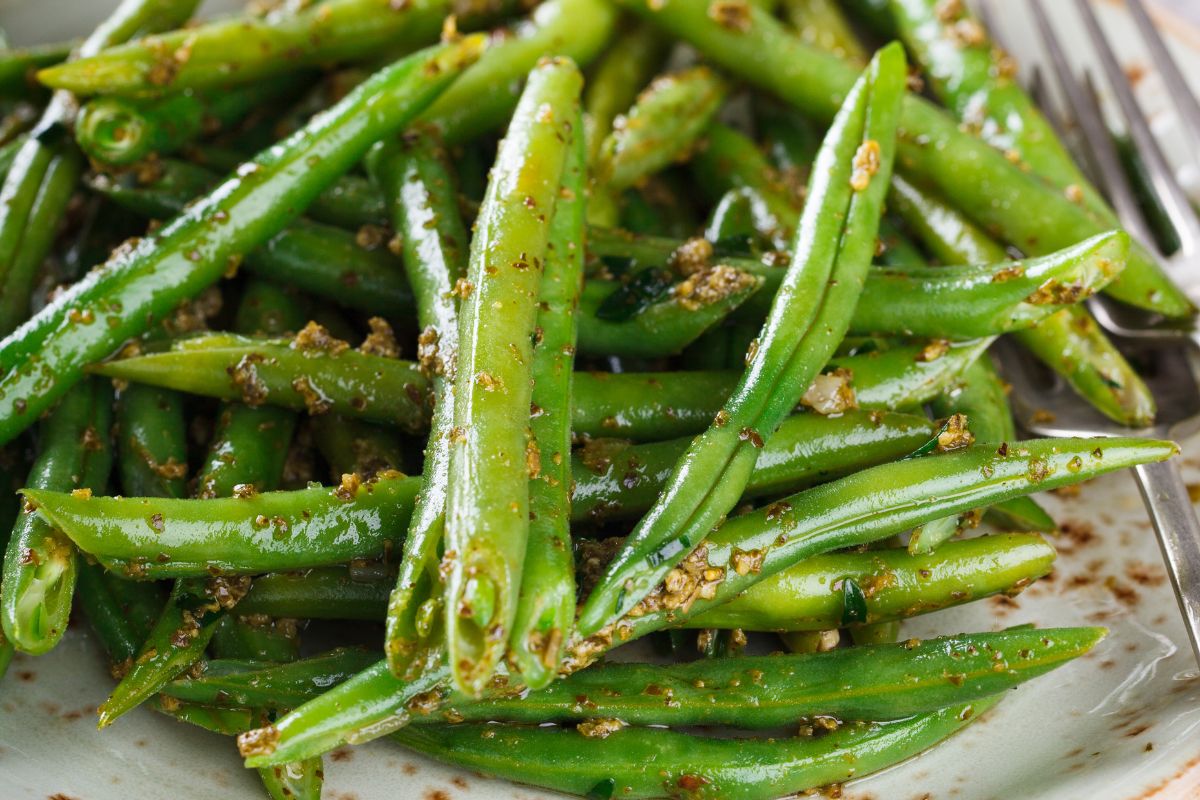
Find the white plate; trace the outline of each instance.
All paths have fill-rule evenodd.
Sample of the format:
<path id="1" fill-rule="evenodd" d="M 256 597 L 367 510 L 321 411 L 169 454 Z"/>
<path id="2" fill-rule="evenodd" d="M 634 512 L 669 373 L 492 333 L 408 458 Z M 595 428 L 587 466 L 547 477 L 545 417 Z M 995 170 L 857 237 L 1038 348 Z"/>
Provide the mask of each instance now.
<path id="1" fill-rule="evenodd" d="M 993 599 L 908 622 L 905 633 L 917 636 L 1000 628 L 1027 621 L 1044 625 L 1105 624 L 1112 634 L 1089 656 L 1021 688 L 984 719 L 944 745 L 912 761 L 849 786 L 844 796 L 853 800 L 1083 800 L 1193 800 L 1200 797 L 1200 674 L 1191 658 L 1153 536 L 1131 477 L 1120 473 L 1087 485 L 1077 497 L 1048 496 L 1042 499 L 1065 528 L 1056 572 L 1013 602 Z M 112 685 L 85 625 L 78 625 L 54 653 L 38 659 L 17 657 L 0 689 L 0 800 L 120 800 L 169 797 L 178 800 L 262 797 L 256 775 L 242 768 L 230 741 L 140 709 L 101 734 L 94 729 L 94 710 Z M 535 800 L 552 795 L 442 768 L 385 741 L 338 751 L 326 758 L 326 797 L 335 800 L 418 798 L 425 800 Z M 84 31 L 112 3 L 95 0 L 0 0 L 0 23 L 18 43 Z M 1155 124 L 1179 152 L 1169 106 L 1157 78 L 1151 74 L 1138 87 L 1155 114 Z M 1177 22 L 1166 26 L 1189 75 L 1200 75 L 1200 33 Z M 1035 40 L 1027 20 L 1016 14 L 1003 20 L 1005 35 L 1022 57 Z M 1054 8 L 1062 35 L 1069 42 L 1084 41 L 1066 2 Z M 1113 30 L 1132 31 L 1121 7 L 1101 2 L 1104 21 Z M 1188 481 L 1200 484 L 1200 441 L 1185 446 Z M 1148 63 L 1131 33 L 1122 44 L 1132 63 Z"/>

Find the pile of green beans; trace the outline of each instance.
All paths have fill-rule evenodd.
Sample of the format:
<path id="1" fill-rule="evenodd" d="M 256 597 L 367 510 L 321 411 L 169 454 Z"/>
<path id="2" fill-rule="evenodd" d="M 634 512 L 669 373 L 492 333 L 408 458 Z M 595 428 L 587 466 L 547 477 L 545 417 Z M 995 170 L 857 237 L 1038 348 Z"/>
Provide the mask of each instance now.
<path id="1" fill-rule="evenodd" d="M 949 46 L 970 12 L 931 0 L 874 1 L 871 27 L 900 37 L 871 54 L 834 0 L 755 3 L 688 0 L 548 0 L 534 8 L 508 2 L 317 0 L 196 22 L 194 0 L 128 0 L 84 41 L 0 52 L 0 478 L 21 497 L 0 505 L 0 677 L 15 653 L 42 655 L 59 644 L 77 607 L 107 654 L 116 686 L 96 703 L 100 728 L 142 705 L 230 738 L 273 799 L 320 800 L 324 752 L 381 737 L 448 764 L 586 798 L 771 798 L 816 790 L 901 763 L 963 729 L 1012 689 L 1090 652 L 1103 628 L 1019 628 L 917 639 L 904 635 L 906 619 L 1026 588 L 1054 569 L 1053 520 L 1031 495 L 1176 455 L 1174 443 L 1135 438 L 1021 440 L 988 348 L 1011 336 L 1113 420 L 1141 427 L 1156 414 L 1147 387 L 1081 304 L 1095 292 L 1174 319 L 1194 309 L 1087 182 L 990 43 Z M 642 637 L 670 651 L 606 661 L 604 655 Z M 915 68 L 944 108 L 907 92 Z M 336 640 L 318 653 L 306 639 L 310 621 Z M 697 56 L 680 69 L 675 43 Z"/>

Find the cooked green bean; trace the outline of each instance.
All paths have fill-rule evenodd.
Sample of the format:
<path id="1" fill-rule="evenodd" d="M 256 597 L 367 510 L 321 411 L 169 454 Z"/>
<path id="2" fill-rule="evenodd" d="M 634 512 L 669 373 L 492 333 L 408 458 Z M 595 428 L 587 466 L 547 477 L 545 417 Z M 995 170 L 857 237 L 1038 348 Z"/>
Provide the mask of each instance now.
<path id="1" fill-rule="evenodd" d="M 43 520 L 28 503 L 19 514 L 6 547 L 0 591 L 0 618 L 6 639 L 17 649 L 39 655 L 53 649 L 66 631 L 76 579 L 77 554 L 69 539 Z M 109 441 L 112 418 L 112 391 L 106 380 L 92 380 L 63 400 L 42 426 L 40 451 L 31 468 L 25 486 L 84 495 L 105 490 L 112 456 Z M 95 478 L 89 486 L 83 482 Z"/>
<path id="2" fill-rule="evenodd" d="M 687 155 L 713 115 L 723 102 L 728 90 L 725 81 L 706 67 L 700 66 L 658 77 L 640 94 L 628 112 L 616 118 L 612 131 L 600 146 L 595 178 L 599 186 L 611 191 L 621 191 Z"/>
<path id="3" fill-rule="evenodd" d="M 611 133 L 614 120 L 633 104 L 638 94 L 656 72 L 666 54 L 668 41 L 651 25 L 633 24 L 621 28 L 611 45 L 599 58 L 591 73 L 584 90 L 585 126 L 587 138 L 589 164 L 595 164 L 605 138 Z"/>
<path id="4" fill-rule="evenodd" d="M 799 399 L 844 337 L 870 265 L 885 188 L 889 181 L 896 122 L 905 73 L 904 57 L 898 46 L 881 49 L 856 85 L 822 146 L 799 227 L 794 256 L 758 341 L 747 355 L 747 369 L 730 400 L 679 461 L 655 505 L 638 524 L 581 609 L 577 627 L 587 636 L 622 616 L 697 545 L 706 532 L 737 503 L 762 446 Z"/>
<path id="5" fill-rule="evenodd" d="M 202 88 L 217 89 L 232 82 L 247 83 L 295 71 L 298 67 L 350 60 L 363 60 L 433 44 L 450 5 L 442 0 L 422 0 L 398 6 L 390 0 L 324 0 L 300 10 L 282 8 L 265 16 L 234 16 L 145 38 L 96 52 L 69 63 L 40 70 L 38 80 L 49 86 L 82 95 L 101 93 L 129 96 L 144 96 Z"/>
<path id="6" fill-rule="evenodd" d="M 575 619 L 576 580 L 570 530 L 573 487 L 571 453 L 572 439 L 573 371 L 577 332 L 576 310 L 584 277 L 584 242 L 588 179 L 585 133 L 582 114 L 577 111 L 571 127 L 560 192 L 549 228 L 545 264 L 541 283 L 531 370 L 533 381 L 530 428 L 536 463 L 530 471 L 528 491 L 530 522 L 521 584 L 509 642 L 508 663 L 530 688 L 540 688 L 555 680 L 565 641 Z"/>
<path id="7" fill-rule="evenodd" d="M 529 422 L 532 345 L 538 307 L 539 283 L 547 261 L 549 223 L 559 197 L 567 151 L 577 119 L 582 76 L 568 59 L 542 61 L 530 76 L 497 157 L 474 230 L 459 323 L 459 347 L 450 450 L 445 535 L 447 577 L 444 608 L 448 654 L 456 685 L 464 692 L 478 694 L 504 655 L 516 611 L 529 527 Z"/>
<path id="8" fill-rule="evenodd" d="M 198 137 L 234 123 L 261 105 L 284 97 L 296 90 L 305 76 L 294 74 L 201 95 L 189 92 L 172 94 L 158 100 L 140 101 L 117 97 L 100 97 L 86 103 L 75 120 L 75 140 L 86 154 L 102 164 L 121 166 L 130 165 L 152 155 L 164 156 L 174 152 Z"/>
<path id="9" fill-rule="evenodd" d="M 358 558 L 375 558 L 402 540 L 419 482 L 416 478 L 385 478 L 360 484 L 352 478 L 333 488 L 314 488 L 288 492 L 269 492 L 226 499 L 182 500 L 149 498 L 81 497 L 29 488 L 25 495 L 38 506 L 37 514 L 53 520 L 56 527 L 108 567 L 136 578 L 198 577 L 209 574 L 247 574 L 330 565 Z"/>
<path id="10" fill-rule="evenodd" d="M 422 473 L 423 489 L 416 499 L 388 617 L 384 649 L 394 674 L 401 675 L 413 661 L 422 662 L 418 650 L 441 649 L 444 640 L 440 614 L 444 583 L 439 571 L 449 477 L 449 437 L 454 424 L 453 374 L 458 352 L 458 318 L 454 290 L 465 279 L 468 239 L 444 150 L 436 133 L 418 128 L 400 142 L 387 142 L 374 150 L 367 165 L 391 205 L 394 226 L 401 236 L 404 271 L 415 290 L 423 369 L 431 380 L 434 406 Z"/>

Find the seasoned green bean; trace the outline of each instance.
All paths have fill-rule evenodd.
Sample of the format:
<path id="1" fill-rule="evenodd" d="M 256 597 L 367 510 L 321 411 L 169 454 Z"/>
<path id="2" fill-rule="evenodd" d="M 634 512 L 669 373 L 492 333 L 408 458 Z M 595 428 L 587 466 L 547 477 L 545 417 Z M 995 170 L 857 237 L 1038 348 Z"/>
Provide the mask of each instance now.
<path id="1" fill-rule="evenodd" d="M 856 85 L 822 146 L 799 227 L 792 261 L 759 338 L 747 355 L 747 369 L 730 400 L 679 461 L 656 504 L 638 524 L 581 609 L 577 627 L 587 636 L 627 613 L 662 579 L 738 501 L 760 450 L 844 337 L 870 265 L 884 192 L 890 176 L 896 121 L 905 75 L 904 57 L 898 46 L 881 49 Z"/>

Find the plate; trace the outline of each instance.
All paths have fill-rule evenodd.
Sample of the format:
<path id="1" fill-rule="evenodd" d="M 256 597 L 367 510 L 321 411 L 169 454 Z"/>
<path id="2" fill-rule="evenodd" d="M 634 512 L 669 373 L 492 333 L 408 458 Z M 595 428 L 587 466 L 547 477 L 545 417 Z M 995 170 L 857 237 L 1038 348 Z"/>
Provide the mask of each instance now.
<path id="1" fill-rule="evenodd" d="M 1063 526 L 1055 572 L 1014 600 L 996 598 L 906 622 L 905 635 L 920 636 L 1001 628 L 1028 621 L 1046 626 L 1103 624 L 1112 632 L 1091 654 L 1012 693 L 996 710 L 941 747 L 886 772 L 848 785 L 843 796 L 849 800 L 1194 800 L 1200 796 L 1200 671 L 1193 662 L 1149 522 L 1131 476 L 1119 473 L 1091 482 L 1074 495 L 1054 494 L 1041 498 Z M 0 688 L 0 795 L 6 800 L 86 800 L 254 798 L 264 796 L 255 774 L 242 768 L 230 741 L 143 710 L 135 711 L 101 734 L 95 730 L 95 707 L 112 687 L 101 653 L 83 624 L 76 624 L 52 654 L 36 659 L 17 656 Z M 384 741 L 338 750 L 326 757 L 326 799 L 335 800 L 536 800 L 558 796 L 444 768 Z M 0 23 L 17 43 L 60 38 L 86 30 L 113 3 L 94 0 L 0 0 Z M 1149 72 L 1137 86 L 1158 131 L 1181 162 L 1185 146 L 1158 78 Z M 1163 17 L 1173 47 L 1189 75 L 1200 76 L 1200 33 L 1180 21 Z M 1002 33 L 1028 68 L 1035 36 L 1027 18 L 1016 12 L 1002 19 Z M 1052 10 L 1066 42 L 1085 42 L 1067 3 L 1054 3 Z M 1183 461 L 1188 484 L 1200 487 L 1200 441 L 1185 443 Z M 1102 21 L 1111 30 L 1132 29 L 1119 4 L 1101 2 Z M 1134 35 L 1122 37 L 1128 67 L 1149 64 Z M 1073 49 L 1082 61 L 1091 57 L 1084 45 Z M 1197 186 L 1200 174 L 1184 174 Z"/>

